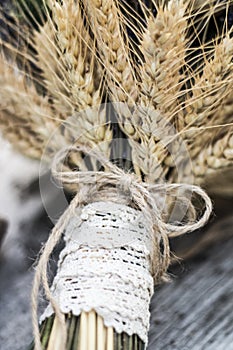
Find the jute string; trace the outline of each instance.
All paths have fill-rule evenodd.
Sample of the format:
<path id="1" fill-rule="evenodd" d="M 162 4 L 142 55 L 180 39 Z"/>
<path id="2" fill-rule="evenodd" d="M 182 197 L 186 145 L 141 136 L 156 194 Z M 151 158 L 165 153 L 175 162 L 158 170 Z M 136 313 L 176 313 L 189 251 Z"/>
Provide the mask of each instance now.
<path id="1" fill-rule="evenodd" d="M 39 288 L 41 284 L 45 292 L 46 297 L 51 304 L 61 328 L 63 335 L 63 343 L 60 348 L 65 350 L 66 338 L 66 327 L 64 314 L 60 311 L 59 306 L 53 297 L 49 286 L 47 272 L 49 257 L 60 239 L 75 211 L 77 207 L 96 201 L 96 195 L 101 193 L 101 200 L 111 200 L 121 203 L 126 196 L 130 199 L 130 203 L 137 207 L 144 215 L 148 223 L 151 234 L 152 249 L 151 264 L 151 272 L 154 277 L 156 282 L 166 278 L 166 272 L 170 262 L 170 251 L 168 238 L 178 236 L 195 230 L 203 226 L 208 220 L 212 211 L 212 204 L 210 199 L 206 193 L 199 187 L 192 185 L 174 183 L 176 184 L 161 183 L 163 184 L 150 184 L 142 182 L 133 174 L 126 173 L 98 152 L 90 150 L 83 146 L 77 146 L 68 148 L 59 152 L 56 156 L 52 165 L 52 173 L 54 177 L 64 185 L 69 185 L 73 184 L 78 185 L 79 190 L 53 229 L 41 253 L 37 266 L 35 274 L 32 292 L 32 318 L 35 343 L 35 350 L 41 350 L 40 334 L 39 330 L 37 313 Z M 182 193 L 194 194 L 200 197 L 206 206 L 201 218 L 195 221 L 191 220 L 185 223 L 170 224 L 165 221 L 159 207 L 158 194 L 163 193 L 169 194 L 180 189 Z M 81 152 L 97 160 L 105 171 L 63 171 L 62 168 L 65 159 L 70 152 Z M 190 199 L 184 197 L 189 211 L 192 215 L 195 211 Z M 158 242 L 162 243 L 163 251 L 158 250 Z M 122 197 L 118 194 L 122 191 Z M 154 263 L 156 260 L 156 267 Z"/>

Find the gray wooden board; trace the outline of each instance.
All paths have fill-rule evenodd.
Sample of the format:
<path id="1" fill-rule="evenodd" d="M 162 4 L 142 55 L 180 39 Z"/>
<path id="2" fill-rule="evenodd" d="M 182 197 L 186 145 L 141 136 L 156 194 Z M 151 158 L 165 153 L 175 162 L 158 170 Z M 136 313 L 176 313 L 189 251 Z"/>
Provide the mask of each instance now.
<path id="1" fill-rule="evenodd" d="M 150 349 L 164 349 L 168 350 L 172 349 L 193 350 L 233 350 L 233 239 L 227 242 L 219 244 L 207 252 L 205 261 L 196 262 L 183 264 L 185 272 L 178 277 L 173 278 L 172 283 L 163 286 L 156 291 L 153 298 L 151 307 L 152 311 L 150 337 Z"/>

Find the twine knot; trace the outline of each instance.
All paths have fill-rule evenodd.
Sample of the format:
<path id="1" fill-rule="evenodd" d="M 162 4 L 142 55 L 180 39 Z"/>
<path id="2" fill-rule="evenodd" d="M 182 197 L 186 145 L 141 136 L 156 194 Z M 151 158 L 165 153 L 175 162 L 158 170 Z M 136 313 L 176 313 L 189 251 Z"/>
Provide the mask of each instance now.
<path id="1" fill-rule="evenodd" d="M 129 173 L 126 173 L 122 174 L 122 175 L 119 180 L 119 186 L 122 191 L 127 193 L 128 191 L 130 194 L 131 187 L 135 181 L 135 176 L 131 176 L 133 175 Z"/>
<path id="2" fill-rule="evenodd" d="M 127 173 L 115 165 L 100 153 L 82 146 L 76 146 L 63 149 L 56 154 L 52 168 L 52 175 L 64 185 L 75 184 L 79 185 L 79 191 L 61 218 L 62 225 L 58 222 L 54 229 L 58 229 L 61 234 L 75 209 L 75 208 L 83 203 L 89 203 L 95 201 L 101 193 L 101 199 L 108 199 L 114 188 L 119 188 L 128 197 L 129 205 L 136 206 L 138 210 L 142 211 L 150 226 L 152 245 L 156 246 L 156 241 L 159 241 L 164 248 L 162 253 L 155 250 L 152 259 L 152 274 L 159 279 L 163 278 L 166 274 L 167 269 L 170 262 L 170 251 L 168 237 L 174 237 L 196 230 L 206 223 L 212 211 L 212 204 L 210 199 L 206 193 L 200 187 L 192 185 L 179 183 L 162 183 L 150 184 L 140 181 L 136 175 L 131 173 Z M 63 171 L 62 167 L 65 159 L 70 152 L 81 152 L 97 160 L 104 169 L 100 171 Z M 175 202 L 175 196 L 186 205 L 188 221 L 182 222 L 183 217 L 179 222 L 171 223 L 164 218 L 164 211 L 167 215 L 168 210 L 165 199 L 165 210 L 163 211 L 160 197 L 165 196 L 171 196 L 173 203 Z M 199 196 L 203 201 L 205 205 L 205 209 L 202 217 L 195 221 L 196 215 L 196 211 L 192 203 L 191 198 L 193 193 Z M 160 266 L 153 266 L 154 256 L 160 254 Z M 121 203 L 121 196 L 116 199 Z M 113 193 L 112 198 L 116 195 Z"/>

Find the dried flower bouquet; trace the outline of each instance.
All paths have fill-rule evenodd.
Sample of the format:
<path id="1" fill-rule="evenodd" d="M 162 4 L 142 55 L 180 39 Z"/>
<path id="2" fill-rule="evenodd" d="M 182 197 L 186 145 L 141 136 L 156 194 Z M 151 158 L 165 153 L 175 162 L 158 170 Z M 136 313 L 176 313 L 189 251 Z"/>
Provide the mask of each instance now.
<path id="1" fill-rule="evenodd" d="M 232 20 L 232 1 L 178 0 L 162 1 L 74 0 L 19 1 L 12 13 L 8 14 L 3 6 L 0 19 L 4 25 L 1 32 L 0 94 L 1 100 L 0 124 L 3 135 L 19 150 L 30 157 L 41 159 L 51 166 L 53 175 L 65 188 L 73 193 L 73 200 L 54 228 L 41 254 L 36 271 L 32 297 L 35 342 L 33 349 L 64 350 L 142 349 L 146 346 L 149 321 L 149 303 L 153 290 L 153 284 L 168 279 L 167 271 L 170 261 L 169 237 L 174 237 L 199 228 L 208 220 L 212 208 L 210 199 L 198 185 L 207 185 L 210 177 L 233 166 L 232 105 L 233 57 Z M 64 232 L 66 246 L 60 256 L 57 274 L 50 288 L 47 278 L 47 268 L 49 257 Z M 39 334 L 37 320 L 37 299 L 41 281 L 50 304 L 42 317 L 41 335 Z"/>

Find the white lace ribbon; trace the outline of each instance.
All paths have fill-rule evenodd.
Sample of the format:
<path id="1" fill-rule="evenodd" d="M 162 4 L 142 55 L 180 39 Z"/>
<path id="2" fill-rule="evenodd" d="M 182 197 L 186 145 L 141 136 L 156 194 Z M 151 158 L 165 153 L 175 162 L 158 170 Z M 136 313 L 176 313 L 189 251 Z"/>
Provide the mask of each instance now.
<path id="1" fill-rule="evenodd" d="M 106 327 L 113 327 L 119 333 L 124 332 L 129 335 L 137 334 L 146 344 L 150 318 L 149 305 L 153 290 L 153 279 L 151 273 L 150 255 L 151 243 L 150 235 L 147 229 L 148 225 L 145 221 L 142 213 L 125 205 L 108 202 L 96 202 L 88 205 L 81 209 L 77 209 L 75 215 L 70 222 L 65 233 L 66 246 L 60 255 L 58 271 L 53 283 L 52 290 L 53 296 L 63 313 L 71 312 L 77 316 L 83 311 L 87 312 L 93 309 L 103 317 Z M 41 321 L 53 314 L 53 309 L 50 304 L 42 316 Z"/>

